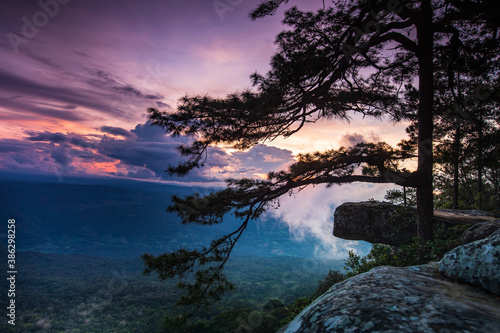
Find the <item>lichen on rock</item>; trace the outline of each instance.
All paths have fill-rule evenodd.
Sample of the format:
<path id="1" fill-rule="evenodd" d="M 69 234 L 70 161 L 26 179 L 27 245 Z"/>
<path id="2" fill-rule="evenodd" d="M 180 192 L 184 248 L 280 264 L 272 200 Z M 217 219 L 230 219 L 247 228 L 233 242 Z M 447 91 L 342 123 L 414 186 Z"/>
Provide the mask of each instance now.
<path id="1" fill-rule="evenodd" d="M 280 330 L 279 333 L 358 332 L 500 332 L 500 299 L 495 295 L 500 295 L 500 221 L 482 223 L 485 218 L 495 219 L 475 212 L 439 211 L 435 216 L 443 226 L 461 224 L 468 222 L 477 223 L 463 235 L 462 241 L 466 243 L 449 251 L 439 263 L 401 268 L 385 266 L 377 267 L 367 272 L 337 283 L 300 313 L 290 324 Z M 349 239 L 361 239 L 376 243 L 396 245 L 414 234 L 413 225 L 409 228 L 405 225 L 394 228 L 395 206 L 387 203 L 373 202 L 349 203 L 339 206 L 335 213 L 335 224 L 334 235 Z"/>
<path id="2" fill-rule="evenodd" d="M 500 220 L 495 220 L 476 224 L 470 227 L 460 238 L 457 242 L 457 246 L 467 244 L 479 240 L 483 239 L 488 237 L 496 231 L 500 229 Z"/>
<path id="3" fill-rule="evenodd" d="M 417 228 L 416 223 L 406 225 L 402 225 L 402 220 L 396 221 L 391 216 L 399 206 L 394 205 L 386 202 L 369 202 L 345 203 L 336 208 L 334 215 L 334 224 L 333 235 L 340 238 L 352 240 L 363 240 L 372 243 L 381 243 L 391 245 L 396 245 L 411 240 L 416 234 Z M 412 211 L 407 214 L 416 216 L 416 210 L 411 208 L 406 208 Z"/>
<path id="4" fill-rule="evenodd" d="M 486 293 L 469 286 L 448 281 L 440 275 L 436 264 L 402 268 L 382 266 L 337 284 L 306 308 L 281 332 L 289 333 L 302 332 L 419 332 L 496 332 L 500 330 L 500 302 Z"/>
<path id="5" fill-rule="evenodd" d="M 470 283 L 478 286 L 486 290 L 495 294 L 500 295 L 500 230 L 498 230 L 486 238 L 454 248 L 443 257 L 440 266 L 440 272 L 447 277 Z"/>

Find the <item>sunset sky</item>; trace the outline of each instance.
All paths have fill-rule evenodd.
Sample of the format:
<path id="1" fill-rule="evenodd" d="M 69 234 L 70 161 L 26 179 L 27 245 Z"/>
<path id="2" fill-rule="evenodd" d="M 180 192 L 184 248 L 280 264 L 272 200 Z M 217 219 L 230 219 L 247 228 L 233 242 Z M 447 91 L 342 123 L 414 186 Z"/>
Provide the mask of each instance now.
<path id="1" fill-rule="evenodd" d="M 247 16 L 259 1 L 206 1 L 202 0 L 174 1 L 106 1 L 56 0 L 29 1 L 7 0 L 0 3 L 1 48 L 0 53 L 0 148 L 1 170 L 21 172 L 69 174 L 91 174 L 155 180 L 175 180 L 162 173 L 167 166 L 180 160 L 174 147 L 186 140 L 166 138 L 160 129 L 146 125 L 145 109 L 152 106 L 167 110 L 175 110 L 178 98 L 186 94 L 207 94 L 221 96 L 249 87 L 249 75 L 254 72 L 265 73 L 275 48 L 274 37 L 282 29 L 283 10 L 273 17 L 252 21 Z M 377 121 L 354 118 L 351 123 L 325 122 L 308 126 L 299 134 L 290 138 L 267 143 L 245 152 L 230 153 L 220 148 L 214 148 L 205 169 L 196 171 L 189 177 L 180 180 L 187 182 L 210 182 L 232 177 L 259 177 L 271 170 L 281 169 L 291 162 L 296 153 L 337 147 L 361 140 L 397 142 L 404 132 L 404 126 L 387 125 Z M 307 2 L 310 10 L 323 5 L 321 1 Z"/>
<path id="2" fill-rule="evenodd" d="M 293 5 L 293 0 L 272 17 L 251 21 L 247 14 L 258 5 L 259 0 L 188 0 L 160 1 L 45 0 L 37 1 L 3 0 L 0 4 L 0 173 L 45 174 L 63 181 L 69 176 L 101 176 L 152 181 L 179 182 L 188 185 L 218 184 L 229 177 L 263 177 L 268 171 L 284 169 L 298 153 L 336 148 L 362 141 L 384 141 L 395 145 L 404 135 L 405 125 L 352 116 L 352 122 L 325 121 L 305 126 L 297 135 L 256 146 L 248 151 L 236 152 L 213 147 L 204 168 L 195 170 L 185 178 L 170 178 L 164 171 L 169 164 L 174 165 L 181 160 L 175 147 L 188 139 L 167 137 L 161 130 L 146 123 L 146 107 L 157 107 L 166 111 L 174 111 L 179 98 L 185 95 L 206 94 L 222 96 L 250 87 L 249 75 L 256 71 L 263 74 L 269 69 L 269 61 L 275 50 L 274 39 L 276 34 L 285 28 L 281 23 L 283 11 Z M 331 222 L 334 207 L 345 201 L 358 201 L 372 198 L 381 199 L 391 185 L 351 184 L 330 189 L 316 187 L 282 199 L 282 208 L 271 213 L 289 224 L 291 230 L 298 239 L 306 233 L 312 233 L 335 253 L 345 255 L 354 243 L 331 238 Z M 296 2 L 303 10 L 322 7 L 322 0 Z"/>

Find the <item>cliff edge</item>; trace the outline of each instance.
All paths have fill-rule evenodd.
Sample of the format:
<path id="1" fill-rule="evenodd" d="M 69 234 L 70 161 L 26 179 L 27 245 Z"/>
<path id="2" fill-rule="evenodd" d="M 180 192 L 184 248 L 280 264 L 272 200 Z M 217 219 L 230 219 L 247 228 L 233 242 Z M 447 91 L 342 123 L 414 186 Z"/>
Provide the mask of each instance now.
<path id="1" fill-rule="evenodd" d="M 448 211 L 446 219 L 473 221 L 474 226 L 467 230 L 461 240 L 464 244 L 456 247 L 447 253 L 440 262 L 403 268 L 384 266 L 375 268 L 366 273 L 358 275 L 332 286 L 329 290 L 306 308 L 291 322 L 278 333 L 316 332 L 500 332 L 500 221 L 490 217 L 484 219 L 476 213 L 461 213 Z M 385 236 L 380 236 L 380 231 L 384 231 L 378 223 L 386 224 L 388 215 L 393 207 L 383 203 L 349 203 L 341 209 L 341 216 L 353 210 L 358 218 L 356 226 L 350 226 L 351 234 L 348 239 L 394 239 L 395 235 L 385 231 Z M 336 210 L 335 218 L 340 215 Z M 406 237 L 412 237 L 410 232 Z"/>

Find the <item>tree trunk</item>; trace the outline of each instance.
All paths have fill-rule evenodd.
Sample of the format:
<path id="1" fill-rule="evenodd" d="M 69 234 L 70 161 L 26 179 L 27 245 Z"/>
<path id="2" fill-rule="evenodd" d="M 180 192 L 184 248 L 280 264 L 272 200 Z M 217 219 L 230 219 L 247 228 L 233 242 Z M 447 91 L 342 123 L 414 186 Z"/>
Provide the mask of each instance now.
<path id="1" fill-rule="evenodd" d="M 460 141 L 461 137 L 460 124 L 459 125 L 456 130 L 454 140 L 454 163 L 453 167 L 454 171 L 453 176 L 453 196 L 452 209 L 457 210 L 458 208 L 459 185 L 459 169 L 460 147 Z"/>
<path id="2" fill-rule="evenodd" d="M 407 199 L 406 186 L 404 186 L 403 189 L 403 194 L 404 206 L 407 206 Z"/>
<path id="3" fill-rule="evenodd" d="M 483 181 L 482 183 L 483 175 L 483 148 L 484 150 L 483 143 L 483 121 L 482 110 L 479 110 L 478 136 L 477 162 L 478 192 L 478 209 L 483 210 Z"/>
<path id="4" fill-rule="evenodd" d="M 464 201 L 465 199 L 465 205 L 468 206 L 472 207 L 475 203 L 475 198 L 469 179 L 465 170 L 462 170 L 461 175 L 463 185 L 462 185 L 465 190 Z"/>
<path id="5" fill-rule="evenodd" d="M 420 178 L 420 183 L 417 189 L 417 236 L 425 240 L 432 240 L 433 236 L 433 154 L 432 150 L 433 122 L 433 30 L 433 13 L 431 5 L 431 0 L 422 0 L 419 21 L 417 28 L 417 35 L 419 50 L 419 95 L 420 101 L 418 111 L 418 171 Z"/>
<path id="6" fill-rule="evenodd" d="M 498 173 L 499 172 L 495 172 L 493 173 L 494 179 L 495 197 L 495 212 L 498 213 L 500 212 L 500 204 L 499 185 L 498 178 L 499 180 Z"/>

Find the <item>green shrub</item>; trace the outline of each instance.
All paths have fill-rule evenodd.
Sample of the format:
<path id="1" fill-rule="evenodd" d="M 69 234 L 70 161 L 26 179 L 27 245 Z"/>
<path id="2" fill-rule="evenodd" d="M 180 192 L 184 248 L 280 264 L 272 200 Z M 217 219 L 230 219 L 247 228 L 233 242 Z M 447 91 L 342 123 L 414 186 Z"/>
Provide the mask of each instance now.
<path id="1" fill-rule="evenodd" d="M 350 251 L 349 256 L 345 261 L 344 269 L 347 271 L 347 276 L 350 277 L 366 272 L 378 266 L 392 266 L 401 267 L 424 264 L 435 261 L 439 261 L 443 257 L 445 253 L 452 249 L 462 234 L 471 225 L 460 225 L 449 228 L 439 227 L 435 230 L 433 241 L 424 241 L 418 237 L 414 237 L 411 242 L 397 247 L 380 244 L 374 244 L 369 254 L 363 258 Z"/>
<path id="2" fill-rule="evenodd" d="M 282 326 L 286 325 L 287 324 L 291 321 L 304 309 L 309 305 L 311 304 L 314 299 L 309 297 L 302 297 L 300 298 L 296 298 L 293 303 L 289 304 L 286 308 L 288 312 L 288 316 L 282 321 Z"/>
<path id="3" fill-rule="evenodd" d="M 314 299 L 322 295 L 334 285 L 346 279 L 347 275 L 339 271 L 334 270 L 330 270 L 323 280 L 318 281 L 318 286 L 314 293 L 312 297 Z"/>

